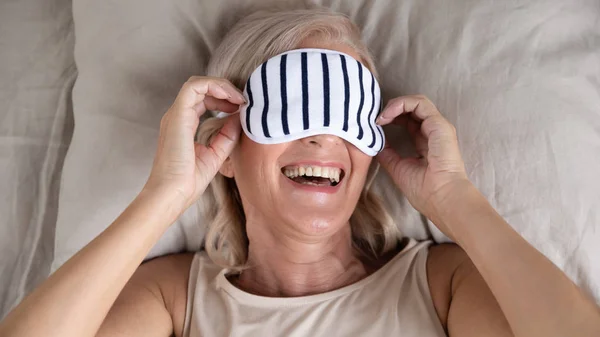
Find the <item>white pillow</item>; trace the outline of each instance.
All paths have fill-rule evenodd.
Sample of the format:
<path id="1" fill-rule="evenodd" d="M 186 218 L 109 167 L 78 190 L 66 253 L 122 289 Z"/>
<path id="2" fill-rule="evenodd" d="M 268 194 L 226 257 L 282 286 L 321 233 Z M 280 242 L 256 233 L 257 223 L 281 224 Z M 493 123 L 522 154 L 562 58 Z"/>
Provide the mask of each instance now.
<path id="1" fill-rule="evenodd" d="M 423 0 L 322 1 L 335 9 L 349 14 L 363 29 L 364 36 L 376 58 L 384 94 L 388 98 L 404 94 L 422 93 L 428 96 L 457 128 L 469 176 L 496 208 L 522 235 L 600 300 L 600 269 L 591 267 L 600 264 L 600 229 L 600 179 L 596 178 L 600 167 L 600 104 L 600 30 L 594 1 L 531 0 L 522 5 L 514 2 Z M 73 94 L 75 131 L 63 172 L 59 217 L 57 226 L 54 269 L 61 264 L 113 221 L 141 189 L 150 170 L 161 117 L 172 101 L 181 85 L 189 76 L 203 74 L 211 52 L 234 20 L 236 12 L 245 1 L 146 1 L 106 2 L 74 0 L 74 11 L 76 38 L 75 54 L 79 75 Z M 421 217 L 394 188 L 386 174 L 381 174 L 376 189 L 385 199 L 404 233 L 420 239 L 431 237 L 444 241 L 443 235 Z M 154 256 L 182 250 L 198 250 L 203 235 L 202 218 L 197 207 L 192 207 L 160 241 L 149 256 Z M 388 141 L 405 145 L 403 133 L 388 133 Z"/>

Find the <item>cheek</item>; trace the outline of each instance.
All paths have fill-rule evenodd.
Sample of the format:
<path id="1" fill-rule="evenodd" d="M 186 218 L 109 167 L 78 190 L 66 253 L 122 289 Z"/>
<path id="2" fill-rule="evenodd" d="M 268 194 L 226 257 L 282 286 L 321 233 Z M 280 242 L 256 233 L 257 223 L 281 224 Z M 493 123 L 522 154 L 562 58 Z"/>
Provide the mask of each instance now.
<path id="1" fill-rule="evenodd" d="M 279 147 L 272 145 L 264 145 L 256 143 L 245 137 L 243 137 L 236 151 L 235 157 L 233 157 L 234 175 L 241 194 L 250 200 L 260 195 L 262 199 L 266 198 L 269 190 L 276 181 L 277 176 L 275 176 Z"/>
<path id="2" fill-rule="evenodd" d="M 251 141 L 245 137 L 244 137 L 240 143 L 234 161 L 233 159 L 234 173 L 238 186 L 253 186 L 261 177 L 264 163 L 260 162 L 263 155 L 258 147 Z"/>
<path id="3" fill-rule="evenodd" d="M 353 177 L 356 181 L 357 185 L 361 186 L 357 186 L 362 190 L 368 174 L 370 166 L 372 162 L 373 158 L 363 153 L 357 149 L 353 149 L 355 150 L 350 152 L 350 156 L 352 163 Z"/>

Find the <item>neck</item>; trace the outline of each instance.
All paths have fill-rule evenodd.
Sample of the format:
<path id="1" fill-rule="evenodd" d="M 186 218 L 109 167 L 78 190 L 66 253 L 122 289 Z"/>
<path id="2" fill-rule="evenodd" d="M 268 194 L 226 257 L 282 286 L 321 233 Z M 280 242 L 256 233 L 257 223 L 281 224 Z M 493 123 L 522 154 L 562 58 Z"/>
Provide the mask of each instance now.
<path id="1" fill-rule="evenodd" d="M 315 235 L 308 237 L 303 237 L 289 233 L 270 231 L 268 226 L 255 225 L 249 221 L 246 226 L 249 237 L 248 263 L 249 267 L 240 274 L 236 281 L 237 285 L 244 290 L 261 296 L 282 297 L 303 296 L 331 291 L 353 283 L 367 276 L 367 269 L 356 255 L 352 246 L 351 232 L 349 223 L 336 233 L 321 237 Z"/>

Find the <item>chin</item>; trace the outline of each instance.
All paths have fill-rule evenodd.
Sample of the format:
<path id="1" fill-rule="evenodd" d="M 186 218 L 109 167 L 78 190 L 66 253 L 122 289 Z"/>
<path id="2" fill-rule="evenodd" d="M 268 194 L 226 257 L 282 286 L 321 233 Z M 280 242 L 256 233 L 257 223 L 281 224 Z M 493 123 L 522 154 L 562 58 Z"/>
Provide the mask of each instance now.
<path id="1" fill-rule="evenodd" d="M 328 232 L 334 233 L 347 224 L 352 213 L 353 212 L 340 212 L 341 207 L 336 209 L 331 207 L 322 207 L 322 205 L 314 205 L 313 203 L 312 207 L 308 206 L 300 206 L 289 209 L 283 215 L 288 223 L 295 227 L 299 230 L 308 235 L 317 233 L 322 234 Z"/>

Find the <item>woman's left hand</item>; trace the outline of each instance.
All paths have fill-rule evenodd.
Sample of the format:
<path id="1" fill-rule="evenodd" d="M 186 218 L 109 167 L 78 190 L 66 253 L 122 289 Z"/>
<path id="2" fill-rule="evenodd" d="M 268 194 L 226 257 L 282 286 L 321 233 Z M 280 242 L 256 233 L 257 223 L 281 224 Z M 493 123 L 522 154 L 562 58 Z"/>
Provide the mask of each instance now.
<path id="1" fill-rule="evenodd" d="M 382 166 L 387 170 L 397 185 L 416 209 L 430 219 L 447 235 L 451 236 L 451 232 L 439 219 L 437 212 L 442 202 L 452 196 L 458 191 L 471 184 L 467 177 L 461 156 L 454 126 L 444 118 L 432 102 L 424 96 L 417 95 L 400 97 L 390 100 L 378 119 L 378 124 L 383 125 L 392 123 L 402 125 L 407 129 L 416 147 L 418 157 L 403 158 L 388 144 L 377 157 Z"/>

